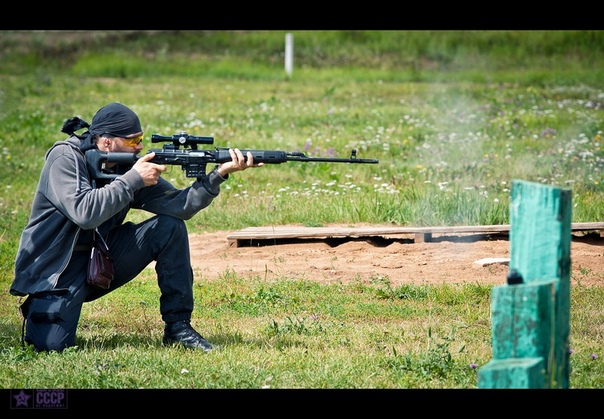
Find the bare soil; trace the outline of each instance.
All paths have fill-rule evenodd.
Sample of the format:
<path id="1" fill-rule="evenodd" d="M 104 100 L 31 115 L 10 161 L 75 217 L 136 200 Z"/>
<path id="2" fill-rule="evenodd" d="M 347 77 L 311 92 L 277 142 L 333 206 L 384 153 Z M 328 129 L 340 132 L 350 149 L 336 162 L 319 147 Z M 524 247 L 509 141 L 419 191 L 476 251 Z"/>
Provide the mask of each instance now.
<path id="1" fill-rule="evenodd" d="M 191 258 L 196 280 L 213 280 L 230 272 L 245 278 L 259 277 L 268 279 L 291 278 L 296 279 L 301 278 L 319 281 L 323 283 L 348 283 L 352 281 L 370 282 L 378 276 L 387 277 L 393 286 L 404 284 L 426 284 L 467 283 L 501 285 L 505 284 L 509 268 L 510 244 L 508 234 L 445 236 L 434 235 L 429 242 L 417 242 L 411 237 L 376 237 L 315 240 L 311 239 L 258 241 L 245 246 L 232 247 L 227 239 L 229 231 L 190 235 Z M 584 235 L 573 235 L 571 246 L 571 284 L 592 285 L 604 285 L 604 238 L 592 232 Z"/>

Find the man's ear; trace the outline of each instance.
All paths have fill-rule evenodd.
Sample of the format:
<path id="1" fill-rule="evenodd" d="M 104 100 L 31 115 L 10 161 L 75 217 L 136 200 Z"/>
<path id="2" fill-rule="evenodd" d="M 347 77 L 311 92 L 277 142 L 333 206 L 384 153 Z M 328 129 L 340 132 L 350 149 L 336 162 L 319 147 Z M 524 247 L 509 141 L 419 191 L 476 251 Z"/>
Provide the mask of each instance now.
<path id="1" fill-rule="evenodd" d="M 106 137 L 102 137 L 98 135 L 95 135 L 94 141 L 99 149 L 104 152 L 107 148 L 108 150 L 110 140 Z"/>
<path id="2" fill-rule="evenodd" d="M 103 136 L 99 136 L 98 139 L 97 144 L 99 144 L 99 143 L 106 147 L 108 147 L 110 143 L 111 140 L 108 138 Z"/>

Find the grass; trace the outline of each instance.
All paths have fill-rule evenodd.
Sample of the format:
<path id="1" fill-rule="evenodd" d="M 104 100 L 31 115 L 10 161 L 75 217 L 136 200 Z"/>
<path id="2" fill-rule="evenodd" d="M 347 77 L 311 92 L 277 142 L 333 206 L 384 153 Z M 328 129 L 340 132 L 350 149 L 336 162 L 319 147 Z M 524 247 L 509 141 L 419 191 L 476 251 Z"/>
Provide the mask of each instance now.
<path id="1" fill-rule="evenodd" d="M 196 275 L 194 325 L 223 350 L 206 355 L 162 348 L 157 288 L 153 272 L 147 270 L 120 291 L 85 306 L 78 331 L 78 346 L 61 354 L 36 354 L 20 347 L 21 318 L 17 310 L 20 299 L 8 295 L 19 237 L 26 222 L 46 149 L 60 138 L 63 120 L 78 115 L 89 122 L 99 107 L 110 101 L 124 101 L 140 115 L 148 140 L 151 133 L 168 135 L 185 130 L 191 134 L 213 136 L 217 146 L 307 151 L 309 156 L 347 156 L 354 147 L 361 157 L 380 159 L 379 165 L 356 165 L 289 163 L 233 175 L 211 207 L 187 222 L 191 233 L 293 223 L 316 226 L 332 223 L 364 223 L 413 226 L 509 224 L 509 187 L 514 178 L 573 189 L 573 222 L 600 222 L 604 205 L 602 178 L 602 56 L 602 31 L 443 31 L 439 32 L 323 31 L 294 31 L 296 53 L 293 77 L 283 74 L 283 32 L 244 32 L 92 33 L 89 38 L 76 33 L 0 33 L 0 259 L 0 281 L 4 296 L 0 303 L 0 388 L 167 389 L 270 389 L 476 388 L 478 368 L 491 360 L 490 287 L 476 285 L 392 286 L 389 278 L 376 277 L 349 284 L 321 285 L 302 278 L 244 280 L 228 270 L 212 283 Z M 600 362 L 603 318 L 601 288 L 578 285 L 571 293 L 571 388 L 604 387 L 604 370 Z M 176 166 L 165 176 L 181 187 L 191 183 Z M 146 213 L 132 212 L 133 221 L 146 217 Z"/>
<path id="2" fill-rule="evenodd" d="M 30 354 L 19 347 L 17 329 L 6 350 L 16 360 L 1 367 L 2 387 L 48 387 L 49 374 L 31 374 L 23 372 L 53 367 L 50 376 L 65 368 L 75 368 L 83 373 L 62 375 L 59 387 L 74 388 L 410 388 L 418 387 L 435 388 L 473 387 L 476 381 L 476 371 L 470 364 L 483 364 L 489 358 L 477 359 L 472 353 L 483 352 L 487 357 L 489 341 L 479 338 L 474 349 L 466 343 L 477 331 L 488 332 L 488 304 L 490 289 L 485 286 L 402 287 L 393 290 L 385 278 L 376 278 L 374 284 L 321 285 L 309 280 L 288 280 L 269 283 L 258 278 L 251 282 L 232 275 L 215 283 L 197 284 L 195 321 L 204 330 L 207 337 L 222 346 L 221 350 L 208 355 L 193 355 L 187 350 L 167 351 L 159 345 L 161 338 L 161 325 L 156 316 L 158 296 L 152 275 L 148 272 L 143 279 L 127 286 L 127 290 L 86 305 L 78 341 L 79 348 L 68 351 L 68 356 Z M 465 321 L 456 313 L 470 310 L 469 300 L 485 302 L 482 313 L 474 312 Z M 151 374 L 140 374 L 149 368 L 155 371 Z"/>

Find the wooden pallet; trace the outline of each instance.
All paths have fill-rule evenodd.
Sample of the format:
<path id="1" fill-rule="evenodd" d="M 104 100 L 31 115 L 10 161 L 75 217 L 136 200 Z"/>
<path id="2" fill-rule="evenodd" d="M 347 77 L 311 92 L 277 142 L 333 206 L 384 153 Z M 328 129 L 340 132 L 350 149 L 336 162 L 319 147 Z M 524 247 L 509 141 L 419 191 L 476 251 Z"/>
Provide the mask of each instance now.
<path id="1" fill-rule="evenodd" d="M 413 237 L 415 242 L 430 242 L 433 234 L 446 235 L 475 234 L 488 234 L 509 233 L 510 225 L 483 225 L 479 226 L 428 227 L 386 227 L 382 226 L 350 228 L 334 227 L 309 227 L 295 226 L 249 227 L 230 234 L 226 237 L 230 247 L 241 247 L 256 241 L 274 240 L 301 239 L 353 238 L 379 236 L 394 236 L 409 235 Z M 604 231 L 604 223 L 593 222 L 591 223 L 571 223 L 572 232 L 587 231 Z"/>

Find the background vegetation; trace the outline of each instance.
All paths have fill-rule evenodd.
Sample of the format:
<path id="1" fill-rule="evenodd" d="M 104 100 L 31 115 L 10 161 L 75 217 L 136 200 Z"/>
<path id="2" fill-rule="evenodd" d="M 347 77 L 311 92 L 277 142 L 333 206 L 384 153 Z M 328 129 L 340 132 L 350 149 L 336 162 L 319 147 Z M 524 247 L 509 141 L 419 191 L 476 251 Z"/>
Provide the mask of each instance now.
<path id="1" fill-rule="evenodd" d="M 360 157 L 380 159 L 379 165 L 350 165 L 286 163 L 233 176 L 212 206 L 188 222 L 191 233 L 293 223 L 311 226 L 364 223 L 420 226 L 508 224 L 509 188 L 515 178 L 573 189 L 573 223 L 603 220 L 602 147 L 604 31 L 294 31 L 294 71 L 290 76 L 284 70 L 284 31 L 125 31 L 99 32 L 5 31 L 0 34 L 0 282 L 2 286 L 0 387 L 142 388 L 475 388 L 477 368 L 490 360 L 490 288 L 485 286 L 393 287 L 387 277 L 362 278 L 354 285 L 320 285 L 290 277 L 271 284 L 261 278 L 245 279 L 227 271 L 217 283 L 196 283 L 195 326 L 225 349 L 209 356 L 162 349 L 157 289 L 152 271 L 147 271 L 121 291 L 86 306 L 79 329 L 78 347 L 63 354 L 36 354 L 20 348 L 21 319 L 16 298 L 8 295 L 19 237 L 26 222 L 46 149 L 65 136 L 59 132 L 64 120 L 77 115 L 90 122 L 95 112 L 107 102 L 120 101 L 132 107 L 141 117 L 150 149 L 150 133 L 169 135 L 182 131 L 215 137 L 215 146 L 305 151 L 310 156 L 347 156 L 356 148 Z M 579 286 L 572 293 L 572 387 L 602 387 L 604 371 L 597 359 L 602 340 L 601 288 Z M 190 182 L 176 166 L 166 177 L 182 187 Z M 134 221 L 148 215 L 133 212 Z"/>

